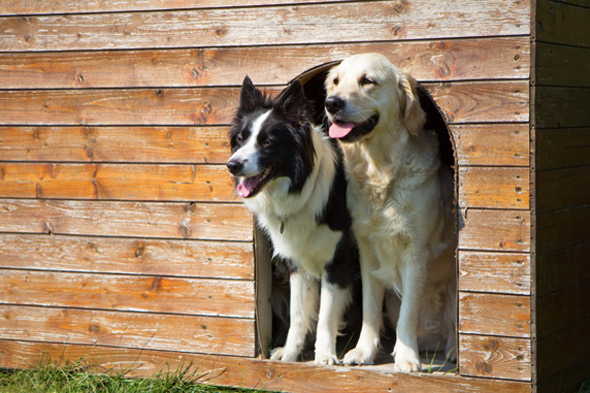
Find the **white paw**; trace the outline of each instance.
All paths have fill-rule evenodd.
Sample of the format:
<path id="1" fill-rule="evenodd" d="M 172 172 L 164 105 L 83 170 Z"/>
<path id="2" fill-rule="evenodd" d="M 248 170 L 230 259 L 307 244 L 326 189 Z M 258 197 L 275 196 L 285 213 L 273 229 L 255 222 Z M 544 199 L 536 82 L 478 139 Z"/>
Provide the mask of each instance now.
<path id="1" fill-rule="evenodd" d="M 394 361 L 394 370 L 398 372 L 406 373 L 422 371 L 421 363 L 417 353 L 409 347 L 402 345 L 396 345 L 393 353 Z"/>
<path id="2" fill-rule="evenodd" d="M 339 360 L 335 354 L 323 353 L 316 354 L 318 353 L 316 353 L 314 361 L 315 364 L 324 365 L 335 365 L 340 364 Z"/>
<path id="3" fill-rule="evenodd" d="M 365 365 L 374 364 L 374 359 L 377 354 L 373 351 L 367 350 L 360 347 L 356 347 L 347 353 L 342 361 L 346 365 Z"/>
<path id="4" fill-rule="evenodd" d="M 275 347 L 271 352 L 270 360 L 289 362 L 293 362 L 297 361 L 298 353 L 293 351 L 288 351 L 283 347 Z"/>

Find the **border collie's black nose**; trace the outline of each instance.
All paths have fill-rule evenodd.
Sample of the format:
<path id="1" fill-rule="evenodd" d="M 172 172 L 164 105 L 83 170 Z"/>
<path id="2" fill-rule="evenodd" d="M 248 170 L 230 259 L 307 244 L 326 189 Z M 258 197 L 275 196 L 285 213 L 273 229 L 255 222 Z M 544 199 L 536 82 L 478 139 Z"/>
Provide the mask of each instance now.
<path id="1" fill-rule="evenodd" d="M 338 97 L 334 96 L 330 96 L 326 98 L 325 103 L 325 107 L 328 112 L 332 114 L 336 113 L 344 107 L 345 103 L 345 101 Z"/>
<path id="2" fill-rule="evenodd" d="M 241 171 L 243 167 L 243 163 L 239 160 L 235 159 L 231 159 L 227 164 L 228 169 L 231 174 L 236 175 Z"/>

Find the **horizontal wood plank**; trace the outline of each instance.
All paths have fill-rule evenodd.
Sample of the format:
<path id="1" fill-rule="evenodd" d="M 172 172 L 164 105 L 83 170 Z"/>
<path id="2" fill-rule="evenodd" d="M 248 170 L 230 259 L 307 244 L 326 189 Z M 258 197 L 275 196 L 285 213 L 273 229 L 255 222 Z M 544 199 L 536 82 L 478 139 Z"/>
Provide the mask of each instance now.
<path id="1" fill-rule="evenodd" d="M 71 309 L 0 305 L 0 334 L 3 339 L 91 345 L 213 354 L 240 356 L 254 356 L 255 326 L 254 320 L 180 315 L 168 315 L 148 313 L 110 312 L 106 311 Z"/>
<path id="2" fill-rule="evenodd" d="M 461 354 L 459 367 L 463 375 L 491 378 L 498 378 L 530 381 L 532 378 L 532 364 L 531 344 L 530 340 L 514 338 L 489 336 L 478 336 L 461 334 L 459 337 L 459 350 Z"/>
<path id="3" fill-rule="evenodd" d="M 251 243 L 144 239 L 106 238 L 55 235 L 51 236 L 28 234 L 0 234 L 0 266 L 7 268 L 99 273 L 121 273 L 125 274 L 242 279 L 254 280 L 254 264 L 253 247 Z"/>
<path id="4" fill-rule="evenodd" d="M 387 55 L 393 63 L 408 71 L 419 81 L 527 78 L 529 74 L 530 54 L 529 40 L 524 37 L 398 42 L 394 41 L 332 45 L 293 46 L 282 47 L 272 46 L 256 47 L 152 50 L 127 51 L 22 53 L 0 53 L 0 88 L 12 89 L 29 88 L 187 87 L 192 86 L 240 85 L 245 74 L 249 75 L 257 85 L 284 84 L 306 70 L 318 65 L 360 53 L 377 52 Z"/>
<path id="5" fill-rule="evenodd" d="M 585 320 L 590 319 L 590 302 L 587 301 L 590 296 L 590 280 L 587 280 L 571 287 L 554 292 L 537 299 L 536 316 L 537 336 L 540 338 L 548 336 L 561 330 L 565 329 Z"/>
<path id="6" fill-rule="evenodd" d="M 531 275 L 530 255 L 522 253 L 499 253 L 464 251 L 460 250 L 458 254 L 459 272 L 458 288 L 463 291 L 500 293 L 530 295 L 531 291 Z"/>
<path id="7" fill-rule="evenodd" d="M 5 304 L 46 306 L 129 311 L 152 312 L 253 318 L 255 301 L 254 294 L 254 283 L 250 281 L 176 278 L 159 276 L 153 277 L 122 275 L 107 275 L 10 270 L 0 270 L 0 302 Z"/>
<path id="8" fill-rule="evenodd" d="M 587 335 L 590 330 L 590 318 L 586 318 L 585 320 L 562 331 L 549 337 L 538 340 L 537 347 L 538 358 L 543 360 L 537 364 L 537 372 L 539 376 L 539 380 L 545 380 L 574 365 L 578 365 L 584 372 L 590 369 L 590 362 L 588 362 L 590 355 L 590 346 L 587 340 L 580 339 Z M 551 392 L 548 389 L 542 391 Z M 564 385 L 562 380 L 561 386 Z"/>
<path id="9" fill-rule="evenodd" d="M 536 13 L 537 25 L 539 26 L 536 30 L 536 37 L 538 41 L 569 45 L 573 46 L 590 47 L 590 37 L 586 34 L 579 34 L 587 30 L 587 21 L 590 20 L 590 8 L 577 6 L 556 1 L 541 0 L 537 2 Z"/>
<path id="10" fill-rule="evenodd" d="M 120 0 L 115 2 L 98 0 L 89 0 L 84 3 L 84 7 L 80 7 L 80 3 L 76 0 L 58 0 L 50 2 L 44 2 L 32 4 L 28 1 L 24 0 L 4 0 L 3 8 L 0 11 L 0 15 L 24 14 L 28 15 L 39 14 L 58 14 L 79 13 L 102 12 L 125 11 L 150 11 L 176 9 L 192 9 L 222 7 L 239 7 L 278 4 L 305 3 L 314 3 L 318 0 L 267 0 L 263 1 L 259 0 L 232 0 L 231 4 L 223 0 L 201 0 L 197 3 L 184 0 Z M 342 2 L 351 0 L 324 0 L 324 2 L 329 2 L 333 1 Z"/>
<path id="11" fill-rule="evenodd" d="M 211 240 L 234 240 L 251 241 L 253 237 L 253 220 L 251 214 L 244 206 L 237 204 L 159 203 L 137 202 L 73 201 L 47 200 L 6 200 L 0 200 L 0 211 L 2 215 L 0 222 L 0 232 L 18 232 L 110 236 L 146 237 L 196 239 Z"/>
<path id="12" fill-rule="evenodd" d="M 0 91 L 0 125 L 199 125 L 225 125 L 230 124 L 234 115 L 239 93 L 237 88 L 221 88 L 189 89 L 67 90 L 10 90 Z M 528 120 L 528 83 L 525 81 L 503 82 L 465 82 L 453 84 L 424 84 L 450 123 L 477 122 L 515 122 Z M 270 93 L 278 93 L 279 89 L 270 89 Z M 33 112 L 37 116 L 29 116 Z"/>
<path id="13" fill-rule="evenodd" d="M 230 151 L 227 127 L 89 127 L 28 127 L 0 127 L 0 161 L 83 162 L 121 162 L 144 163 L 224 163 L 229 159 Z"/>
<path id="14" fill-rule="evenodd" d="M 530 214 L 526 211 L 503 210 L 475 209 L 468 208 L 463 210 L 460 217 L 459 232 L 459 248 L 465 250 L 511 251 L 515 251 L 522 252 L 530 250 Z"/>
<path id="15" fill-rule="evenodd" d="M 436 84 L 428 84 L 424 86 L 442 111 L 448 123 L 479 122 L 525 122 L 529 120 L 529 89 L 528 82 L 512 81 L 502 82 L 478 83 L 463 82 Z"/>
<path id="16" fill-rule="evenodd" d="M 457 171 L 458 175 L 459 187 L 458 198 L 460 207 L 495 208 L 508 209 L 528 209 L 529 205 L 529 168 L 497 167 L 490 168 L 484 167 L 459 167 Z"/>
<path id="17" fill-rule="evenodd" d="M 529 296 L 511 295 L 485 293 L 475 293 L 459 292 L 459 324 L 458 328 L 460 333 L 509 336 L 510 337 L 530 337 L 531 333 L 531 305 Z"/>
<path id="18" fill-rule="evenodd" d="M 234 190 L 234 180 L 229 174 L 226 167 L 221 165 L 150 165 L 136 164 L 132 165 L 114 164 L 49 164 L 5 163 L 0 165 L 0 198 L 44 198 L 110 200 L 182 201 L 221 202 L 237 201 L 237 196 Z"/>
<path id="19" fill-rule="evenodd" d="M 537 255 L 541 256 L 547 253 L 563 250 L 582 244 L 590 242 L 590 233 L 587 229 L 590 221 L 590 205 L 586 204 L 574 208 L 559 210 L 555 210 L 545 213 L 538 214 L 537 219 L 537 246 Z"/>
<path id="20" fill-rule="evenodd" d="M 357 392 L 360 385 L 365 393 L 372 393 L 397 390 L 418 393 L 479 393 L 484 392 L 531 393 L 531 384 L 517 381 L 505 381 L 480 378 L 460 377 L 455 375 L 417 374 L 371 372 L 370 366 L 360 367 L 334 367 L 319 366 L 308 363 L 287 363 L 235 357 L 208 355 L 197 355 L 147 350 L 117 350 L 95 346 L 64 346 L 58 344 L 0 340 L 0 351 L 4 356 L 0 357 L 0 366 L 7 368 L 27 368 L 40 363 L 42 356 L 61 362 L 73 362 L 83 357 L 94 371 L 116 373 L 124 372 L 129 376 L 147 377 L 162 372 L 186 368 L 200 378 L 195 382 L 226 386 L 239 385 L 244 388 L 287 391 L 295 393 L 307 393 L 314 390 L 330 393 Z"/>
<path id="21" fill-rule="evenodd" d="M 425 24 L 424 11 L 432 4 L 427 0 L 415 0 L 404 3 L 393 1 L 373 2 L 362 7 L 355 3 L 327 4 L 257 7 L 238 9 L 212 9 L 162 12 L 12 17 L 0 18 L 0 51 L 24 51 L 109 49 L 230 46 L 242 45 L 299 44 L 338 42 L 379 41 L 397 39 L 422 39 L 443 37 L 525 35 L 530 33 L 530 11 L 528 2 L 495 0 L 478 3 L 463 0 L 441 3 Z"/>
<path id="22" fill-rule="evenodd" d="M 453 125 L 449 127 L 453 138 L 457 163 L 461 166 L 529 166 L 529 124 L 511 124 L 473 125 Z"/>
<path id="23" fill-rule="evenodd" d="M 539 86 L 536 88 L 535 107 L 535 118 L 536 128 L 555 128 L 586 127 L 590 126 L 590 111 L 586 111 L 586 104 L 590 99 L 590 88 L 564 87 L 551 87 Z"/>
<path id="24" fill-rule="evenodd" d="M 539 298 L 557 291 L 574 285 L 580 282 L 590 280 L 590 269 L 587 268 L 588 264 L 588 257 L 590 254 L 590 242 L 588 242 L 554 252 L 537 256 L 536 261 L 536 284 L 537 288 L 536 293 Z"/>
<path id="25" fill-rule="evenodd" d="M 590 202 L 590 189 L 582 185 L 590 184 L 590 166 L 581 166 L 577 167 L 553 170 L 547 171 L 538 171 L 536 175 L 536 201 L 537 211 L 542 212 L 579 206 Z"/>
<path id="26" fill-rule="evenodd" d="M 536 57 L 535 78 L 537 86 L 560 86 L 583 87 L 590 87 L 590 64 L 584 60 L 590 58 L 590 48 L 575 47 L 539 42 L 536 45 Z"/>
<path id="27" fill-rule="evenodd" d="M 536 167 L 537 171 L 581 166 L 590 166 L 590 126 L 583 128 L 559 129 L 536 129 Z"/>

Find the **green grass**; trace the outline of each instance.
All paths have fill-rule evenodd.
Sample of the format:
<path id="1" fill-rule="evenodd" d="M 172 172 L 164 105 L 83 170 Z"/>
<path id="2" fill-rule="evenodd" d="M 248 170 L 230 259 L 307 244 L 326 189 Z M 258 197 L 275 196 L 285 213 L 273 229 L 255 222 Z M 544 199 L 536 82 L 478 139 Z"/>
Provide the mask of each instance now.
<path id="1" fill-rule="evenodd" d="M 163 373 L 152 378 L 143 379 L 135 378 L 128 378 L 122 375 L 110 376 L 90 373 L 78 364 L 58 368 L 47 366 L 41 366 L 35 369 L 27 370 L 14 370 L 0 369 L 0 393 L 219 393 L 252 392 L 249 390 L 225 388 L 200 385 L 194 382 L 195 377 L 187 371 L 182 371 Z"/>

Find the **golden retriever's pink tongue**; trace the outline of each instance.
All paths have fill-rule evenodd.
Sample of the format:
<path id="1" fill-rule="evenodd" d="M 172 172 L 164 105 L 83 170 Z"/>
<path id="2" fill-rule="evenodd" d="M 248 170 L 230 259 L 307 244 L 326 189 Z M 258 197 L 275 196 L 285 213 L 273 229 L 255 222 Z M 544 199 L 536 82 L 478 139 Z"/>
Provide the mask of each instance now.
<path id="1" fill-rule="evenodd" d="M 329 136 L 332 138 L 342 138 L 352 131 L 355 126 L 353 123 L 334 123 L 330 126 L 329 131 Z"/>

